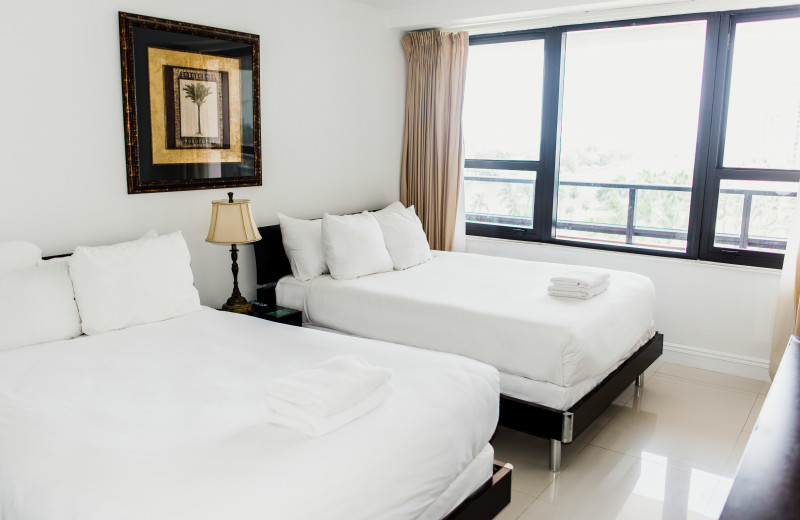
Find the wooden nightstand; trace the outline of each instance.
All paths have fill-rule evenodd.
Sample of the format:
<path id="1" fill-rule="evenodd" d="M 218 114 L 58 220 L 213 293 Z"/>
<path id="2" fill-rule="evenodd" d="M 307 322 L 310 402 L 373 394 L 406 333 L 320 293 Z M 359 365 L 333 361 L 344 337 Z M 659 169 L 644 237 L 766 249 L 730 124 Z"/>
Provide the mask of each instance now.
<path id="1" fill-rule="evenodd" d="M 279 306 L 269 307 L 263 304 L 258 304 L 260 302 L 252 301 L 253 309 L 248 315 L 271 321 L 297 326 L 302 326 L 302 311 L 288 308 Z M 270 308 L 269 311 L 264 309 Z"/>

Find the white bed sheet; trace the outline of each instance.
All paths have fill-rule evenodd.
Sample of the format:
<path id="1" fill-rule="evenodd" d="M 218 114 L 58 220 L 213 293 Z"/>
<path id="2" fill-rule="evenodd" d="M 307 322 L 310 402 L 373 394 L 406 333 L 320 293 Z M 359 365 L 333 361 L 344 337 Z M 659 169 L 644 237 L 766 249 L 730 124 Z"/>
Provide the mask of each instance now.
<path id="1" fill-rule="evenodd" d="M 476 469 L 486 458 L 485 448 L 497 422 L 498 376 L 494 368 L 458 357 L 282 325 L 205 308 L 179 318 L 99 335 L 0 352 L 0 517 L 4 520 L 269 518 L 428 518 L 429 513 L 451 509 L 453 497 L 465 495 L 491 474 L 491 466 Z M 372 364 L 392 369 L 394 392 L 378 409 L 326 436 L 313 438 L 263 422 L 263 395 L 266 382 L 340 354 L 359 354 Z"/>
<path id="2" fill-rule="evenodd" d="M 556 408 L 567 409 L 653 335 L 654 286 L 647 277 L 623 271 L 609 271 L 611 285 L 607 291 L 589 300 L 552 297 L 546 293 L 550 278 L 576 268 L 571 266 L 462 253 L 437 252 L 430 262 L 407 270 L 383 273 L 346 281 L 337 281 L 326 275 L 302 283 L 290 276 L 282 278 L 277 285 L 278 304 L 303 310 L 305 320 L 312 324 L 356 335 L 459 354 L 491 364 L 502 372 L 501 387 L 503 393 Z M 542 396 L 534 387 L 546 389 Z"/>

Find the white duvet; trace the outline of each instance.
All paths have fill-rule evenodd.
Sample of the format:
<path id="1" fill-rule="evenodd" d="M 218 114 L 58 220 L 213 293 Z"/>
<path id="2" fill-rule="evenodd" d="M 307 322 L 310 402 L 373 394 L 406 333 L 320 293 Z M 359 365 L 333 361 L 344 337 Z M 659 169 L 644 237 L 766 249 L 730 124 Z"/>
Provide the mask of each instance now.
<path id="1" fill-rule="evenodd" d="M 100 335 L 21 348 L 0 353 L 0 516 L 3 520 L 212 519 L 329 519 L 419 518 L 486 445 L 497 421 L 498 377 L 494 368 L 462 358 L 282 325 L 207 309 L 178 318 Z M 343 354 L 357 354 L 373 365 L 391 368 L 394 392 L 382 405 L 365 416 L 323 437 L 313 438 L 264 422 L 263 393 L 268 381 Z"/>
<path id="2" fill-rule="evenodd" d="M 300 284 L 287 276 L 278 283 L 277 294 L 279 303 L 286 306 L 299 305 L 305 312 L 305 319 L 316 325 L 357 335 L 458 354 L 490 364 L 507 374 L 562 387 L 585 387 L 585 382 L 599 381 L 653 335 L 654 286 L 648 277 L 621 271 L 610 271 L 610 287 L 606 292 L 588 300 L 554 297 L 546 293 L 550 278 L 575 270 L 574 266 L 461 253 L 438 252 L 430 262 L 406 270 L 382 273 L 344 281 L 324 275 Z"/>

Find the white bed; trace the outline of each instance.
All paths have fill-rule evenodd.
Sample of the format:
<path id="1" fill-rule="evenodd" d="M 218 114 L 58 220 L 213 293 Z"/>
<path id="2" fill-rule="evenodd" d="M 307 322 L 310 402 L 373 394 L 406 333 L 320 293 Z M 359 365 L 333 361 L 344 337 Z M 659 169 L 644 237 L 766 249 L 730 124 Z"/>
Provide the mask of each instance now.
<path id="1" fill-rule="evenodd" d="M 205 308 L 185 316 L 105 334 L 14 349 L 0 353 L 0 519 L 25 519 L 292 518 L 439 518 L 491 476 L 493 455 L 488 442 L 497 422 L 498 376 L 492 367 L 456 357 L 282 325 Z M 323 437 L 311 438 L 285 428 L 264 424 L 263 395 L 266 381 L 343 353 L 361 355 L 372 364 L 392 369 L 394 392 L 384 404 L 364 417 Z"/>
<path id="2" fill-rule="evenodd" d="M 654 289 L 649 278 L 629 272 L 611 271 L 608 291 L 588 300 L 552 297 L 547 294 L 549 279 L 573 268 L 562 265 L 462 253 L 436 252 L 429 262 L 401 271 L 386 272 L 349 280 L 336 280 L 325 274 L 303 283 L 291 276 L 281 277 L 276 289 L 278 305 L 303 310 L 308 325 L 337 330 L 350 334 L 459 354 L 491 364 L 500 370 L 502 394 L 560 410 L 567 410 L 654 335 L 653 319 Z"/>
<path id="3" fill-rule="evenodd" d="M 475 492 L 500 479 L 493 471 L 493 450 L 488 443 L 498 420 L 499 380 L 495 368 L 464 358 L 360 338 L 330 334 L 201 307 L 189 265 L 188 248 L 179 232 L 159 237 L 152 233 L 137 241 L 95 248 L 78 248 L 68 262 L 39 262 L 41 251 L 27 244 L 0 245 L 0 520 L 213 519 L 376 519 L 440 519 Z M 358 355 L 371 365 L 391 370 L 392 393 L 377 408 L 329 433 L 315 437 L 270 423 L 266 395 L 270 382 L 342 355 Z M 506 467 L 501 496 L 493 486 L 492 511 L 498 512 L 510 497 L 510 475 Z"/>

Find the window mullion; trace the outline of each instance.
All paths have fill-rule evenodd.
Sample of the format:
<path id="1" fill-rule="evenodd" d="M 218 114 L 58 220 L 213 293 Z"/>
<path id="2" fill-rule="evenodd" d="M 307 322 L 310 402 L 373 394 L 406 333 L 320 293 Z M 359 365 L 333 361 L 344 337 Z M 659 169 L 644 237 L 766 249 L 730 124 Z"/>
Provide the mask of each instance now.
<path id="1" fill-rule="evenodd" d="M 708 205 L 709 189 L 714 190 L 713 172 L 720 126 L 715 124 L 717 103 L 725 93 L 718 86 L 725 76 L 726 59 L 720 59 L 720 52 L 724 56 L 727 45 L 729 24 L 727 15 L 714 15 L 707 20 L 705 56 L 700 110 L 698 121 L 697 141 L 690 207 L 690 218 L 687 239 L 687 253 L 690 258 L 700 258 L 703 248 L 703 242 L 707 235 L 706 220 L 714 211 Z"/>
<path id="2" fill-rule="evenodd" d="M 542 167 L 536 183 L 536 209 L 535 228 L 543 243 L 552 241 L 556 219 L 557 179 L 560 133 L 560 118 L 563 96 L 564 44 L 563 30 L 551 29 L 545 33 L 545 49 L 542 124 L 542 142 L 541 147 Z"/>

